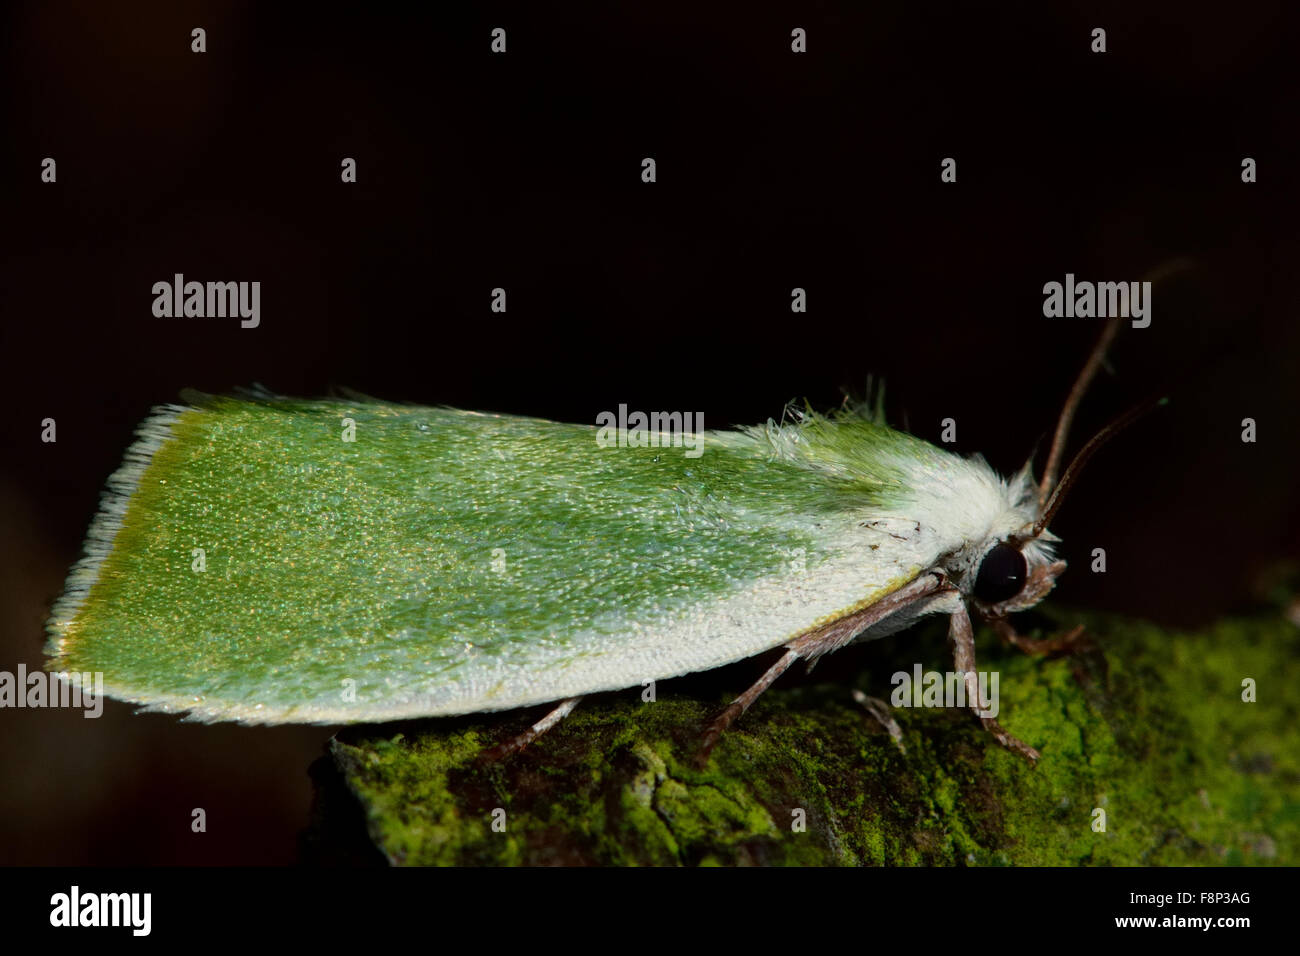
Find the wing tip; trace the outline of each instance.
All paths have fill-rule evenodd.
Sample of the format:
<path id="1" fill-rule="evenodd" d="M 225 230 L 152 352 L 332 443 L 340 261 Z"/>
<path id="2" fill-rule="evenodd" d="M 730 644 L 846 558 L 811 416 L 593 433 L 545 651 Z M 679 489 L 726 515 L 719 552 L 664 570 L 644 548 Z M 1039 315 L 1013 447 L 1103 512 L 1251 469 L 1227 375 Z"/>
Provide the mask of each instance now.
<path id="1" fill-rule="evenodd" d="M 46 652 L 52 659 L 51 663 L 63 663 L 66 657 L 72 625 L 84 607 L 92 589 L 99 579 L 103 564 L 113 551 L 115 541 L 130 503 L 158 450 L 173 437 L 173 427 L 183 414 L 194 409 L 187 405 L 169 404 L 155 407 L 150 414 L 136 429 L 136 439 L 128 448 L 119 467 L 108 479 L 83 544 L 82 554 L 69 571 L 62 594 L 54 603 L 46 623 L 47 642 Z"/>

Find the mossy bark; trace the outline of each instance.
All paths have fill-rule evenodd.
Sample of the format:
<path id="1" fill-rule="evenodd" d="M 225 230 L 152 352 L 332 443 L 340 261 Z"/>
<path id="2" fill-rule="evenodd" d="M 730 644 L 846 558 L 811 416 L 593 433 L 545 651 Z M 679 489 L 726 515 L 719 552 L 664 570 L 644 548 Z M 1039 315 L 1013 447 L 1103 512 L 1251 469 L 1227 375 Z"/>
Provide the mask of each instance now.
<path id="1" fill-rule="evenodd" d="M 589 698 L 555 729 L 521 753 L 484 767 L 475 760 L 481 751 L 525 727 L 537 712 L 351 729 L 330 742 L 335 798 L 346 789 L 362 807 L 354 821 L 379 851 L 374 858 L 397 864 L 626 864 L 1145 865 L 1300 863 L 1300 737 L 1297 733 L 1300 629 L 1275 610 L 1222 621 L 1200 632 L 1176 632 L 1121 618 L 1056 614 L 1040 621 L 1048 628 L 1087 623 L 1089 637 L 1070 654 L 1047 660 L 1004 647 L 988 631 L 979 635 L 979 668 L 1000 673 L 1000 723 L 1043 752 L 1037 767 L 1000 748 L 969 712 L 942 708 L 894 708 L 907 753 L 849 695 L 853 685 L 888 700 L 891 674 L 921 661 L 926 669 L 951 670 L 941 622 L 881 642 L 857 677 L 828 682 L 786 677 L 722 738 L 706 765 L 697 764 L 701 730 L 728 697 L 677 692 L 678 682 L 660 684 L 654 703 L 643 702 L 641 688 Z M 1243 699 L 1245 679 L 1256 682 L 1254 703 Z"/>

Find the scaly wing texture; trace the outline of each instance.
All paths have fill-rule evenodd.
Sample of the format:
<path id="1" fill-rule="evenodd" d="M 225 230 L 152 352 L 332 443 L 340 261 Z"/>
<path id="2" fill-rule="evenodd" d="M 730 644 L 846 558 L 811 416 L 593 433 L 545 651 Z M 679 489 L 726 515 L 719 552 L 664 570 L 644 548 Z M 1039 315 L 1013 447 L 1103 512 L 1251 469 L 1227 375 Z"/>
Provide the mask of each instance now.
<path id="1" fill-rule="evenodd" d="M 110 485 L 81 559 L 51 620 L 50 670 L 104 673 L 107 693 L 157 709 L 246 722 L 352 722 L 512 708 L 662 679 L 743 659 L 879 597 L 915 576 L 946 543 L 891 533 L 872 523 L 905 521 L 914 470 L 972 464 L 863 418 L 806 418 L 803 424 L 706 433 L 701 457 L 687 457 L 683 447 L 599 447 L 595 427 L 367 401 L 212 400 L 155 410 Z M 344 418 L 355 421 L 355 441 L 344 441 Z M 205 570 L 195 570 L 196 549 L 203 549 Z"/>

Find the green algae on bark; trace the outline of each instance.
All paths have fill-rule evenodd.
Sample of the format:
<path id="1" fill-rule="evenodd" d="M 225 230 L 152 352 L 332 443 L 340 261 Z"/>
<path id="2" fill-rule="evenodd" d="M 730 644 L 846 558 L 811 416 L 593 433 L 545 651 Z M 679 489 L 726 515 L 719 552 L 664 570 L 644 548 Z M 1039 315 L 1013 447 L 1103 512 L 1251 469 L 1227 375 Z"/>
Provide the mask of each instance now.
<path id="1" fill-rule="evenodd" d="M 1300 629 L 1277 612 L 1225 620 L 1198 633 L 1163 630 L 1142 621 L 1054 612 L 1047 626 L 1087 623 L 1089 639 L 1071 655 L 1046 660 L 1003 647 L 987 632 L 979 634 L 979 667 L 1000 672 L 1001 724 L 1044 754 L 1036 768 L 1001 749 L 966 710 L 894 708 L 907 753 L 850 697 L 851 684 L 786 680 L 769 690 L 721 740 L 704 767 L 697 764 L 700 732 L 727 699 L 697 699 L 661 684 L 654 703 L 642 702 L 640 688 L 592 698 L 522 753 L 483 767 L 476 756 L 535 719 L 534 712 L 382 727 L 351 728 L 330 743 L 336 771 L 361 804 L 370 838 L 390 863 L 411 865 L 630 864 L 1122 865 L 1293 864 L 1300 862 L 1300 737 L 1297 733 Z M 891 674 L 921 660 L 927 669 L 950 669 L 941 626 L 926 626 L 888 640 L 893 664 L 861 675 L 857 687 L 888 700 Z M 1243 701 L 1243 679 L 1255 681 L 1255 702 Z"/>

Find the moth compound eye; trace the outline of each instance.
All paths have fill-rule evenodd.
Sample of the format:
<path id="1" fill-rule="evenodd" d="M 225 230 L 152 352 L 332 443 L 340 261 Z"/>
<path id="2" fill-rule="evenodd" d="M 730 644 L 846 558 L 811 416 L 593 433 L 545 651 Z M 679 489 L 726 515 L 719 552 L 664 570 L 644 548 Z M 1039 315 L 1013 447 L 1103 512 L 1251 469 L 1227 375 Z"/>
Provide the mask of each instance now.
<path id="1" fill-rule="evenodd" d="M 978 571 L 974 588 L 975 597 L 985 604 L 996 604 L 1012 598 L 1023 589 L 1027 576 L 1027 567 L 1023 552 L 1007 543 L 999 543 L 985 556 Z"/>

